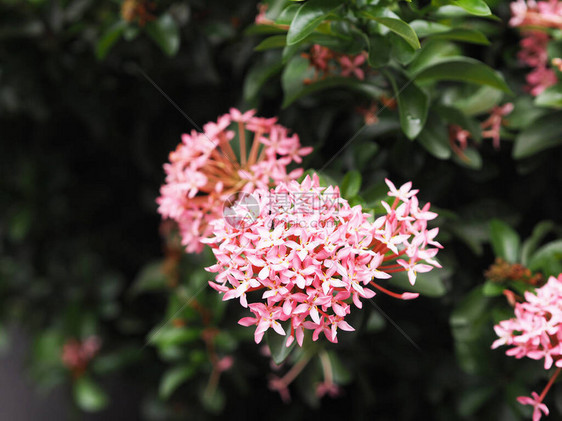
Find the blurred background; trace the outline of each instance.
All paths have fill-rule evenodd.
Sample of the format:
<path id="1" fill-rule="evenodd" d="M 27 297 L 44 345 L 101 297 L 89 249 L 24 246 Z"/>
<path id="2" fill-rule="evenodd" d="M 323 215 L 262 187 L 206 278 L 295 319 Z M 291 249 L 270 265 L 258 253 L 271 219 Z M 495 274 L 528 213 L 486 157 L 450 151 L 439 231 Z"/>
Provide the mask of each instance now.
<path id="1" fill-rule="evenodd" d="M 395 111 L 385 110 L 324 172 L 338 182 L 348 170 L 360 170 L 371 201 L 380 197 L 382 180 L 389 175 L 398 183 L 413 180 L 422 200 L 431 202 L 440 215 L 443 273 L 425 284 L 425 297 L 406 303 L 382 297 L 376 302 L 415 343 L 415 347 L 377 308 L 368 308 L 354 316 L 362 332 L 342 337 L 338 347 L 328 346 L 337 384 L 343 385 L 339 396 L 318 398 L 313 390 L 320 380 L 320 363 L 311 364 L 292 388 L 291 406 L 268 388 L 268 379 L 277 369 L 253 341 L 251 331 L 236 324 L 240 310 L 224 304 L 216 292 L 204 290 L 192 305 L 182 306 L 210 278 L 201 268 L 212 263 L 211 253 L 184 256 L 173 227 L 161 221 L 155 200 L 165 176 L 161 167 L 184 134 L 195 128 L 183 113 L 200 126 L 233 108 L 257 108 L 261 116 L 276 116 L 316 150 L 302 165 L 306 168 L 321 168 L 365 124 L 356 107 L 370 104 L 348 90 L 338 89 L 303 98 L 284 110 L 282 88 L 275 54 L 254 52 L 261 36 L 247 31 L 258 11 L 255 1 L 29 0 L 1 0 L 0 15 L 0 420 L 142 420 L 253 418 L 281 419 L 310 417 L 391 420 L 418 419 L 421 413 L 434 420 L 471 419 L 510 420 L 528 416 L 528 409 L 515 403 L 515 397 L 528 393 L 530 385 L 545 382 L 546 376 L 530 362 L 506 359 L 501 351 L 491 351 L 493 321 L 510 311 L 502 297 L 490 296 L 503 309 L 496 315 L 489 302 L 470 292 L 485 281 L 484 272 L 498 255 L 490 245 L 489 222 L 495 218 L 516 227 L 522 238 L 530 237 L 539 221 L 551 221 L 540 241 L 552 240 L 560 235 L 560 147 L 520 162 L 512 160 L 510 142 L 497 151 L 488 143 L 480 145 L 477 165 L 464 165 L 457 159 L 440 159 L 401 135 Z M 502 69 L 509 66 L 515 55 L 514 33 L 496 23 L 490 23 L 496 40 L 491 47 L 470 46 L 469 53 Z M 214 362 L 232 357 L 235 364 L 221 375 Z M 559 412 L 562 392 L 559 387 L 549 399 Z M 462 332 L 450 328 L 451 314 L 460 316 Z M 507 5 L 497 1 L 498 15 L 507 20 Z M 548 262 L 551 273 L 559 269 L 559 255 Z"/>

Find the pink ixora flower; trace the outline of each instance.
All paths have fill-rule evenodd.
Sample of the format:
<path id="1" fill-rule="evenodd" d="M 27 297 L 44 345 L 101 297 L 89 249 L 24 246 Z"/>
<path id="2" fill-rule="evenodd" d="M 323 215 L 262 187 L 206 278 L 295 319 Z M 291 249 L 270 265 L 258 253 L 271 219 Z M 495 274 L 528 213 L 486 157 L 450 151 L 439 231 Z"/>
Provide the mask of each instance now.
<path id="1" fill-rule="evenodd" d="M 99 337 L 95 336 L 91 336 L 81 341 L 74 339 L 69 339 L 63 346 L 62 354 L 61 358 L 64 365 L 77 377 L 81 375 L 86 369 L 89 363 L 97 354 L 101 346 L 101 341 Z"/>
<path id="2" fill-rule="evenodd" d="M 366 58 L 365 54 L 360 54 L 355 56 L 349 56 L 345 55 L 339 58 L 339 62 L 342 68 L 341 72 L 341 76 L 345 77 L 349 77 L 353 74 L 357 79 L 362 80 L 366 77 L 362 66 L 365 62 Z"/>
<path id="3" fill-rule="evenodd" d="M 330 76 L 339 75 L 343 77 L 354 77 L 360 80 L 364 80 L 365 76 L 365 72 L 364 67 L 367 57 L 365 52 L 355 55 L 347 55 L 332 50 L 327 47 L 315 44 L 313 45 L 308 53 L 303 53 L 302 56 L 309 60 L 310 65 L 315 71 L 315 75 L 313 80 L 306 80 L 305 83 L 310 83 Z"/>
<path id="4" fill-rule="evenodd" d="M 201 252 L 203 245 L 200 240 L 209 237 L 212 232 L 209 222 L 222 216 L 223 203 L 232 195 L 241 192 L 250 193 L 256 188 L 266 189 L 278 183 L 298 178 L 303 173 L 302 169 L 288 170 L 287 167 L 294 162 L 301 163 L 303 157 L 313 150 L 309 147 L 301 147 L 297 134 L 290 135 L 286 128 L 276 123 L 276 118 L 257 118 L 253 110 L 244 113 L 232 108 L 229 113 L 218 118 L 217 122 L 206 123 L 201 133 L 195 131 L 182 135 L 182 141 L 169 156 L 169 163 L 165 163 L 166 181 L 161 188 L 161 194 L 157 201 L 160 213 L 163 217 L 175 220 L 178 224 L 183 243 L 188 252 Z"/>
<path id="5" fill-rule="evenodd" d="M 518 402 L 524 405 L 532 405 L 534 409 L 533 410 L 533 421 L 539 421 L 542 416 L 541 412 L 545 414 L 545 415 L 549 415 L 549 411 L 546 405 L 542 403 L 542 399 L 536 392 L 532 392 L 532 397 L 521 396 L 517 398 Z"/>
<path id="6" fill-rule="evenodd" d="M 497 106 L 493 108 L 488 118 L 480 125 L 483 130 L 482 135 L 483 138 L 489 138 L 493 140 L 494 148 L 499 149 L 500 145 L 500 131 L 501 127 L 504 122 L 504 117 L 512 112 L 514 107 L 512 103 L 507 103 L 502 106 Z"/>
<path id="7" fill-rule="evenodd" d="M 525 301 L 521 303 L 515 303 L 515 317 L 501 322 L 493 328 L 499 337 L 492 345 L 492 349 L 503 345 L 510 346 L 505 354 L 519 358 L 526 357 L 537 360 L 544 360 L 544 369 L 548 370 L 553 366 L 558 367 L 540 396 L 533 392 L 533 398 L 524 397 L 517 399 L 524 404 L 531 404 L 535 407 L 533 421 L 540 419 L 541 411 L 548 415 L 548 410 L 542 402 L 547 392 L 562 369 L 562 273 L 556 278 L 551 276 L 545 285 L 536 289 L 535 293 L 525 292 Z"/>
<path id="8" fill-rule="evenodd" d="M 322 333 L 330 342 L 337 342 L 338 330 L 351 331 L 355 329 L 345 320 L 353 306 L 361 308 L 362 302 L 375 296 L 373 288 L 400 299 L 415 299 L 419 294 L 411 293 L 398 294 L 387 290 L 375 281 L 390 278 L 394 272 L 407 271 L 411 284 L 415 284 L 417 272 L 426 272 L 439 264 L 433 259 L 441 245 L 434 239 L 439 229 L 427 230 L 427 222 L 438 215 L 429 211 L 429 204 L 420 209 L 416 195 L 409 182 L 397 189 L 388 179 L 389 195 L 394 198 L 390 204 L 383 202 L 387 213 L 371 222 L 360 206 L 351 207 L 345 199 L 341 198 L 337 187 L 320 187 L 318 177 L 314 175 L 299 182 L 280 183 L 275 189 L 258 189 L 253 194 L 259 203 L 260 212 L 253 224 L 242 227 L 233 226 L 221 218 L 212 222 L 214 237 L 203 241 L 211 245 L 217 261 L 208 271 L 217 273 L 216 278 L 210 285 L 220 293 L 224 293 L 223 300 L 238 298 L 243 307 L 247 307 L 254 316 L 242 318 L 239 323 L 245 326 L 255 326 L 254 339 L 258 344 L 269 329 L 287 337 L 287 347 L 295 340 L 302 347 L 305 331 L 312 330 L 312 339 L 317 340 Z"/>
<path id="9" fill-rule="evenodd" d="M 562 2 L 557 0 L 544 1 L 518 0 L 511 3 L 512 17 L 510 21 L 511 26 L 522 28 L 523 38 L 520 43 L 521 50 L 518 56 L 523 63 L 533 68 L 526 78 L 528 91 L 534 96 L 539 95 L 548 87 L 557 83 L 556 73 L 549 67 L 547 48 L 550 37 L 548 31 L 552 29 L 562 29 Z"/>

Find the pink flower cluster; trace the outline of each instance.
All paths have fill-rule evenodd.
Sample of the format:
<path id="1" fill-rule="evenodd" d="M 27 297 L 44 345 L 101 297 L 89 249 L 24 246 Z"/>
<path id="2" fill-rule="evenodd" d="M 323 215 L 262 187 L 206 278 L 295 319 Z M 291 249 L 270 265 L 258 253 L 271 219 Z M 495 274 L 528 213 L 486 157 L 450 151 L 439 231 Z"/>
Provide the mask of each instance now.
<path id="1" fill-rule="evenodd" d="M 504 117 L 509 114 L 513 111 L 514 107 L 512 103 L 507 103 L 501 106 L 495 106 L 490 113 L 489 117 L 479 125 L 482 129 L 482 137 L 492 139 L 493 141 L 494 148 L 499 149 L 500 147 L 500 131 L 501 127 L 504 122 Z"/>
<path id="2" fill-rule="evenodd" d="M 528 28 L 523 31 L 524 37 L 521 41 L 521 50 L 518 56 L 523 63 L 534 69 L 526 76 L 527 88 L 533 96 L 537 96 L 548 87 L 558 83 L 555 71 L 549 67 L 549 61 L 547 51 L 547 46 L 551 36 L 546 32 L 548 28 L 562 29 L 562 2 L 555 0 L 545 1 L 521 0 L 511 3 L 512 17 L 510 21 L 510 26 Z"/>
<path id="3" fill-rule="evenodd" d="M 82 374 L 90 362 L 98 352 L 101 347 L 101 340 L 96 336 L 90 336 L 83 341 L 79 341 L 74 339 L 70 339 L 64 344 L 61 358 L 64 365 L 76 375 Z"/>
<path id="4" fill-rule="evenodd" d="M 335 74 L 345 77 L 354 77 L 360 80 L 364 80 L 365 76 L 364 66 L 366 62 L 366 53 L 361 53 L 357 55 L 349 55 L 338 53 L 326 47 L 319 45 L 313 45 L 309 52 L 302 55 L 309 60 L 310 66 L 314 68 L 316 72 L 316 79 L 322 79 Z"/>
<path id="5" fill-rule="evenodd" d="M 157 200 L 159 212 L 163 217 L 173 219 L 178 223 L 182 240 L 188 252 L 200 252 L 203 247 L 201 240 L 207 238 L 212 232 L 209 222 L 221 217 L 222 206 L 229 196 L 240 191 L 250 193 L 256 188 L 265 189 L 278 183 L 298 178 L 303 173 L 301 168 L 289 172 L 287 168 L 292 162 L 301 163 L 303 157 L 312 151 L 312 147 L 302 147 L 296 134 L 289 135 L 288 129 L 276 123 L 277 118 L 256 118 L 254 109 L 244 113 L 232 108 L 229 113 L 219 117 L 217 122 L 211 122 L 204 125 L 202 132 L 193 131 L 182 136 L 182 141 L 169 156 L 169 163 L 164 164 L 166 175 L 166 182 L 161 188 L 161 195 Z"/>
<path id="6" fill-rule="evenodd" d="M 541 411 L 548 415 L 548 410 L 542 402 L 548 390 L 562 367 L 562 273 L 556 278 L 551 276 L 545 285 L 535 290 L 536 293 L 525 292 L 525 301 L 521 303 L 515 303 L 515 318 L 504 320 L 494 327 L 495 331 L 499 337 L 492 345 L 492 349 L 503 345 L 512 346 L 506 351 L 507 355 L 519 358 L 526 357 L 537 360 L 544 359 L 544 368 L 548 370 L 554 365 L 558 370 L 540 396 L 533 392 L 533 398 L 523 397 L 517 398 L 521 404 L 532 404 L 535 408 L 533 420 L 537 421 L 541 416 Z"/>
<path id="7" fill-rule="evenodd" d="M 529 292 L 525 293 L 525 302 L 515 304 L 515 318 L 504 320 L 494 327 L 495 331 L 499 337 L 493 344 L 492 349 L 504 345 L 513 346 L 506 351 L 507 355 L 521 358 L 526 356 L 532 359 L 544 359 L 544 369 L 550 369 L 553 364 L 562 368 L 562 308 L 562 274 L 557 278 L 551 276 L 545 285 L 536 289 L 536 294 Z"/>
<path id="8" fill-rule="evenodd" d="M 269 327 L 286 338 L 287 347 L 295 340 L 302 346 L 305 329 L 313 330 L 312 339 L 316 341 L 322 332 L 329 341 L 336 342 L 338 329 L 349 331 L 355 330 L 344 320 L 351 310 L 351 303 L 361 309 L 363 300 L 372 298 L 376 293 L 368 287 L 373 287 L 394 297 L 404 299 L 417 298 L 417 293 L 396 294 L 380 286 L 374 279 L 388 279 L 394 272 L 407 271 L 411 285 L 415 283 L 417 272 L 429 272 L 433 266 L 440 267 L 434 258 L 441 246 L 435 239 L 439 228 L 427 230 L 427 222 L 438 216 L 429 210 L 429 203 L 420 209 L 416 190 L 411 190 L 411 183 L 407 183 L 398 189 L 388 180 L 389 196 L 394 197 L 392 204 L 382 202 L 387 213 L 371 222 L 360 206 L 351 207 L 345 199 L 341 198 L 337 187 L 320 187 L 318 177 L 314 175 L 299 182 L 281 183 L 273 190 L 258 189 L 253 194 L 260 207 L 259 214 L 254 223 L 241 229 L 230 225 L 222 218 L 213 222 L 214 237 L 206 241 L 212 247 L 218 263 L 206 269 L 216 274 L 216 280 L 209 285 L 224 295 L 223 300 L 238 299 L 243 307 L 248 307 L 254 316 L 241 319 L 239 323 L 245 326 L 256 325 L 255 340 L 258 344 Z M 243 204 L 235 204 L 234 209 L 242 214 L 245 210 Z"/>

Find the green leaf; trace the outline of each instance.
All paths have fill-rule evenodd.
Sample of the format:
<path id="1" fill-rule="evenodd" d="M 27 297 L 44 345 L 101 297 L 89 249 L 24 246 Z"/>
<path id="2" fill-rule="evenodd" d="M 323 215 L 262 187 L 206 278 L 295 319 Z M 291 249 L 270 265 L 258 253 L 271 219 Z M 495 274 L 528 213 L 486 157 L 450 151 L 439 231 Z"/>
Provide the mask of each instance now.
<path id="1" fill-rule="evenodd" d="M 281 27 L 274 25 L 269 25 L 262 24 L 258 25 L 252 25 L 247 28 L 244 32 L 245 35 L 257 35 L 278 34 L 286 34 L 286 30 Z"/>
<path id="2" fill-rule="evenodd" d="M 489 222 L 490 232 L 490 239 L 495 256 L 500 257 L 509 262 L 514 263 L 518 262 L 520 246 L 520 239 L 517 233 L 508 225 L 502 221 L 497 219 L 495 219 Z"/>
<path id="3" fill-rule="evenodd" d="M 539 106 L 543 106 L 555 108 L 562 108 L 562 82 L 547 88 L 540 94 L 535 98 L 535 104 Z"/>
<path id="4" fill-rule="evenodd" d="M 425 273 L 418 273 L 415 285 L 411 286 L 406 272 L 400 272 L 394 273 L 392 277 L 388 280 L 391 284 L 408 291 L 416 292 L 422 295 L 430 297 L 439 297 L 444 296 L 447 290 L 442 279 L 448 275 L 448 271 L 444 269 L 433 269 L 432 271 Z"/>
<path id="5" fill-rule="evenodd" d="M 431 40 L 424 43 L 421 50 L 420 50 L 415 58 L 410 64 L 408 68 L 409 73 L 413 75 L 428 67 L 445 60 L 445 58 L 457 57 L 461 55 L 461 52 L 459 47 L 453 43 L 440 40 Z"/>
<path id="6" fill-rule="evenodd" d="M 463 90 L 459 93 L 458 97 L 453 100 L 451 105 L 458 109 L 468 116 L 478 115 L 479 114 L 489 110 L 500 102 L 504 95 L 500 90 L 487 86 L 482 86 L 477 88 L 473 94 L 463 95 Z"/>
<path id="7" fill-rule="evenodd" d="M 389 33 L 386 37 L 389 42 L 391 46 L 391 57 L 399 63 L 404 66 L 405 66 L 412 62 L 415 58 L 419 50 L 415 49 L 408 43 L 404 39 L 393 33 Z"/>
<path id="8" fill-rule="evenodd" d="M 481 156 L 477 149 L 472 147 L 468 147 L 463 150 L 463 157 L 458 156 L 457 154 L 453 155 L 453 160 L 458 164 L 471 169 L 476 170 L 480 170 L 483 164 Z"/>
<path id="9" fill-rule="evenodd" d="M 546 149 L 562 144 L 562 126 L 561 121 L 562 117 L 562 113 L 556 112 L 541 117 L 532 123 L 529 127 L 525 129 L 516 137 L 512 156 L 516 159 L 526 158 Z"/>
<path id="10" fill-rule="evenodd" d="M 439 159 L 450 159 L 452 152 L 449 142 L 448 131 L 446 126 L 436 114 L 430 114 L 428 119 L 423 129 L 417 138 L 417 141 L 432 155 Z"/>
<path id="11" fill-rule="evenodd" d="M 193 377 L 195 373 L 195 368 L 191 365 L 181 365 L 183 366 L 174 367 L 165 372 L 161 380 L 159 388 L 159 396 L 163 399 L 168 399 L 172 394 L 180 385 L 188 380 Z"/>
<path id="12" fill-rule="evenodd" d="M 483 289 L 482 291 L 484 296 L 490 297 L 502 295 L 504 290 L 506 289 L 505 285 L 497 283 L 497 282 L 488 281 L 483 285 Z"/>
<path id="13" fill-rule="evenodd" d="M 390 58 L 391 46 L 385 36 L 378 35 L 373 35 L 368 38 L 368 61 L 369 65 L 376 68 L 381 67 L 387 64 Z"/>
<path id="14" fill-rule="evenodd" d="M 414 20 L 409 23 L 412 28 L 416 33 L 419 38 L 422 38 L 436 34 L 446 32 L 452 29 L 450 26 L 435 22 L 419 19 L 421 20 Z"/>
<path id="15" fill-rule="evenodd" d="M 206 388 L 201 396 L 201 401 L 205 409 L 211 413 L 215 415 L 221 413 L 224 407 L 226 399 L 224 394 L 221 389 L 217 388 L 211 389 Z"/>
<path id="16" fill-rule="evenodd" d="M 265 54 L 263 59 L 257 62 L 249 71 L 246 77 L 243 92 L 244 100 L 255 106 L 261 89 L 268 80 L 275 75 L 280 72 L 283 67 L 282 63 L 275 57 Z"/>
<path id="17" fill-rule="evenodd" d="M 96 55 L 97 59 L 101 60 L 105 58 L 111 48 L 117 41 L 123 33 L 127 27 L 127 22 L 123 21 L 118 21 L 107 29 L 97 43 L 96 48 Z"/>
<path id="18" fill-rule="evenodd" d="M 361 186 L 361 181 L 362 181 L 360 173 L 357 171 L 349 171 L 344 177 L 342 181 L 341 188 L 341 193 L 344 198 L 350 199 L 358 194 Z"/>
<path id="19" fill-rule="evenodd" d="M 471 43 L 481 45 L 490 45 L 490 41 L 486 37 L 486 36 L 479 31 L 473 29 L 463 28 L 454 28 L 447 31 L 438 33 L 431 36 L 432 39 L 438 39 L 458 41 Z"/>
<path id="20" fill-rule="evenodd" d="M 547 234 L 555 228 L 555 224 L 551 221 L 543 221 L 536 225 L 530 237 L 523 243 L 521 251 L 521 262 L 523 265 L 527 265 L 529 259 L 540 243 L 544 238 Z"/>
<path id="21" fill-rule="evenodd" d="M 410 25 L 400 19 L 391 17 L 383 16 L 378 16 L 370 11 L 363 10 L 360 14 L 365 17 L 375 21 L 380 24 L 383 25 L 396 34 L 405 40 L 409 45 L 415 49 L 419 49 L 421 46 L 418 38 L 415 32 Z"/>
<path id="22" fill-rule="evenodd" d="M 452 0 L 451 3 L 462 8 L 468 12 L 474 15 L 483 16 L 487 16 L 491 15 L 491 11 L 487 3 L 483 0 Z"/>
<path id="23" fill-rule="evenodd" d="M 156 42 L 163 52 L 169 56 L 174 56 L 179 51 L 180 43 L 180 32 L 178 27 L 171 15 L 165 13 L 156 20 L 147 23 L 145 28 L 149 36 Z"/>
<path id="24" fill-rule="evenodd" d="M 158 330 L 158 328 L 149 335 L 148 341 L 161 347 L 166 347 L 188 343 L 192 342 L 200 338 L 201 334 L 200 330 L 196 328 L 175 327 L 167 325 Z"/>
<path id="25" fill-rule="evenodd" d="M 285 47 L 286 43 L 286 35 L 275 35 L 269 37 L 265 39 L 253 49 L 256 51 L 264 51 L 269 49 L 280 48 Z"/>
<path id="26" fill-rule="evenodd" d="M 407 80 L 405 87 L 398 87 L 392 78 L 391 80 L 398 102 L 400 123 L 403 131 L 408 138 L 412 140 L 416 138 L 422 130 L 427 120 L 429 105 L 429 97 L 413 82 Z"/>
<path id="27" fill-rule="evenodd" d="M 480 333 L 476 322 L 485 316 L 488 307 L 489 299 L 483 296 L 483 287 L 479 286 L 464 297 L 459 306 L 451 312 L 450 322 L 456 340 L 468 341 L 478 339 Z"/>
<path id="28" fill-rule="evenodd" d="M 265 337 L 270 350 L 271 356 L 275 364 L 282 364 L 288 357 L 295 345 L 295 340 L 288 348 L 286 345 L 286 337 L 278 334 L 270 329 L 266 333 Z"/>
<path id="29" fill-rule="evenodd" d="M 549 243 L 537 250 L 537 252 L 530 258 L 528 268 L 532 271 L 541 271 L 546 276 L 556 276 L 562 272 L 562 240 L 559 240 Z"/>
<path id="30" fill-rule="evenodd" d="M 167 283 L 167 278 L 162 268 L 163 260 L 158 260 L 145 265 L 135 279 L 129 291 L 130 294 L 135 295 L 145 292 L 161 290 L 166 289 Z"/>
<path id="31" fill-rule="evenodd" d="M 341 5 L 341 1 L 337 0 L 309 0 L 300 7 L 292 21 L 287 36 L 287 44 L 290 45 L 297 44 L 303 40 L 316 29 L 325 18 L 336 8 Z"/>
<path id="32" fill-rule="evenodd" d="M 469 417 L 476 413 L 482 406 L 492 398 L 496 390 L 495 386 L 491 385 L 487 386 L 477 385 L 479 386 L 473 387 L 461 394 L 459 404 L 459 414 L 463 417 Z"/>
<path id="33" fill-rule="evenodd" d="M 453 81 L 465 82 L 491 86 L 507 93 L 511 93 L 511 91 L 501 75 L 485 64 L 476 60 L 466 57 L 457 57 L 437 62 L 430 66 L 425 68 L 415 75 L 415 79 L 420 82 Z"/>
<path id="34" fill-rule="evenodd" d="M 109 399 L 106 393 L 95 383 L 90 378 L 83 376 L 76 380 L 73 387 L 73 391 L 74 399 L 79 408 L 86 412 L 95 412 L 103 409 L 109 404 Z"/>

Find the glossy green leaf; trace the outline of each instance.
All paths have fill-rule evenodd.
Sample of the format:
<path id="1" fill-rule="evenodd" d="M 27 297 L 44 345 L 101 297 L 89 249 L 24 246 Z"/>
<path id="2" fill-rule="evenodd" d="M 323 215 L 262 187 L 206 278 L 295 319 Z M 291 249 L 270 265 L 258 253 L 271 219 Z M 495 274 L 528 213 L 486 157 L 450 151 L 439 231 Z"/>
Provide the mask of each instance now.
<path id="1" fill-rule="evenodd" d="M 391 46 L 391 57 L 399 63 L 404 66 L 406 66 L 412 62 L 415 58 L 419 50 L 414 48 L 402 38 L 397 35 L 393 33 L 389 33 L 389 34 L 385 36 Z"/>
<path id="2" fill-rule="evenodd" d="M 453 43 L 441 40 L 431 40 L 424 43 L 424 44 L 413 61 L 409 64 L 408 69 L 410 74 L 414 75 L 431 66 L 447 59 L 451 60 L 451 57 L 459 57 L 461 54 L 460 48 Z"/>
<path id="3" fill-rule="evenodd" d="M 490 297 L 502 295 L 504 290 L 506 289 L 505 285 L 496 282 L 488 281 L 483 285 L 483 289 L 482 291 L 484 296 Z"/>
<path id="4" fill-rule="evenodd" d="M 405 22 L 400 19 L 384 16 L 378 16 L 374 14 L 369 11 L 362 11 L 361 15 L 365 17 L 375 21 L 380 24 L 383 25 L 393 32 L 404 39 L 409 45 L 415 49 L 420 48 L 420 43 L 418 38 L 414 30 Z"/>
<path id="5" fill-rule="evenodd" d="M 174 367 L 165 372 L 161 380 L 159 388 L 159 394 L 162 399 L 168 399 L 172 394 L 180 385 L 188 380 L 193 377 L 196 371 L 192 365 L 184 365 L 180 366 Z"/>
<path id="6" fill-rule="evenodd" d="M 489 45 L 490 41 L 486 37 L 484 34 L 479 31 L 473 29 L 463 28 L 454 28 L 447 31 L 437 33 L 431 36 L 432 39 L 437 39 L 450 40 L 470 43 L 482 45 Z"/>
<path id="7" fill-rule="evenodd" d="M 502 100 L 504 93 L 498 89 L 487 86 L 480 86 L 471 94 L 467 95 L 463 95 L 464 90 L 459 93 L 458 97 L 453 100 L 451 105 L 458 109 L 468 116 L 472 116 L 480 114 L 489 110 L 498 104 Z"/>
<path id="8" fill-rule="evenodd" d="M 266 54 L 263 58 L 256 63 L 249 71 L 246 77 L 243 92 L 244 100 L 251 104 L 253 106 L 255 106 L 257 102 L 258 96 L 262 88 L 269 79 L 280 72 L 282 70 L 283 66 L 279 59 L 273 56 L 269 56 Z"/>
<path id="9" fill-rule="evenodd" d="M 523 265 L 527 265 L 529 259 L 541 242 L 546 236 L 550 232 L 555 228 L 555 224 L 551 221 L 543 221 L 536 225 L 530 237 L 526 240 L 524 242 L 521 249 L 521 262 Z"/>
<path id="10" fill-rule="evenodd" d="M 109 399 L 106 393 L 95 383 L 89 378 L 85 376 L 82 376 L 75 381 L 73 388 L 74 399 L 79 408 L 86 412 L 95 412 L 103 409 L 109 404 Z"/>
<path id="11" fill-rule="evenodd" d="M 524 130 L 516 137 L 512 156 L 516 159 L 526 158 L 544 150 L 562 144 L 562 126 L 561 121 L 562 117 L 562 113 L 561 112 L 551 113 L 540 118 L 533 122 L 529 127 Z"/>
<path id="12" fill-rule="evenodd" d="M 518 235 L 511 227 L 501 220 L 495 219 L 489 222 L 490 230 L 490 239 L 493 250 L 496 257 L 500 257 L 511 263 L 515 263 L 519 261 L 520 239 Z"/>
<path id="13" fill-rule="evenodd" d="M 430 115 L 423 129 L 417 138 L 417 141 L 431 154 L 437 158 L 442 159 L 447 159 L 451 157 L 452 152 L 449 141 L 447 126 L 435 115 Z"/>
<path id="14" fill-rule="evenodd" d="M 540 248 L 534 254 L 529 260 L 528 268 L 532 271 L 541 271 L 546 276 L 556 276 L 562 272 L 562 240 L 556 240 L 558 241 L 551 242 Z"/>
<path id="15" fill-rule="evenodd" d="M 483 63 L 467 57 L 457 57 L 438 62 L 422 70 L 415 75 L 415 79 L 420 82 L 430 82 L 446 80 L 447 81 L 455 81 L 472 83 L 494 87 L 508 93 L 512 92 L 505 82 L 502 76 L 491 68 Z"/>
<path id="16" fill-rule="evenodd" d="M 373 35 L 368 38 L 368 61 L 369 65 L 376 68 L 384 66 L 389 62 L 390 56 L 391 46 L 388 41 L 387 38 L 381 35 Z"/>
<path id="17" fill-rule="evenodd" d="M 402 130 L 409 139 L 415 139 L 422 130 L 427 120 L 429 105 L 429 96 L 424 93 L 414 82 L 408 81 L 404 87 L 397 86 L 394 82 L 392 83 L 394 88 L 396 97 L 398 102 L 400 123 Z"/>
<path id="18" fill-rule="evenodd" d="M 463 155 L 461 156 L 456 154 L 452 155 L 455 162 L 460 165 L 474 170 L 480 170 L 483 164 L 481 155 L 476 148 L 472 147 L 468 147 L 462 151 Z"/>
<path id="19" fill-rule="evenodd" d="M 337 0 L 309 0 L 302 5 L 296 13 L 290 25 L 287 37 L 287 44 L 290 45 L 297 44 L 303 40 L 316 29 L 325 18 L 336 8 L 341 5 L 341 1 Z"/>
<path id="20" fill-rule="evenodd" d="M 358 171 L 349 171 L 344 177 L 341 184 L 341 193 L 343 197 L 349 199 L 353 197 L 358 194 L 361 186 L 362 177 Z"/>
<path id="21" fill-rule="evenodd" d="M 106 57 L 112 46 L 116 43 L 123 33 L 127 27 L 127 22 L 123 21 L 118 21 L 107 29 L 99 40 L 96 46 L 96 57 L 101 60 Z"/>
<path id="22" fill-rule="evenodd" d="M 487 16 L 491 15 L 491 11 L 487 3 L 483 0 L 452 0 L 451 3 L 462 8 L 468 12 L 474 15 L 483 16 Z"/>
<path id="23" fill-rule="evenodd" d="M 156 43 L 167 56 L 174 56 L 179 51 L 180 43 L 180 31 L 174 19 L 169 14 L 165 13 L 156 20 L 147 23 L 145 27 L 147 33 Z"/>
<path id="24" fill-rule="evenodd" d="M 562 108 L 562 82 L 547 88 L 535 98 L 535 104 L 539 106 L 543 106 L 555 108 Z"/>
<path id="25" fill-rule="evenodd" d="M 269 49 L 280 48 L 284 47 L 286 44 L 286 35 L 274 35 L 265 39 L 259 44 L 255 48 L 256 51 L 264 51 Z"/>

